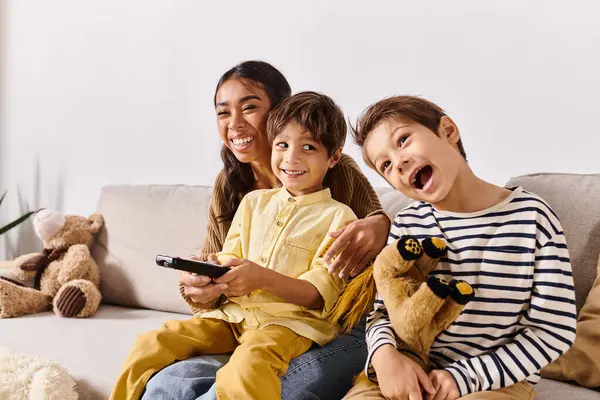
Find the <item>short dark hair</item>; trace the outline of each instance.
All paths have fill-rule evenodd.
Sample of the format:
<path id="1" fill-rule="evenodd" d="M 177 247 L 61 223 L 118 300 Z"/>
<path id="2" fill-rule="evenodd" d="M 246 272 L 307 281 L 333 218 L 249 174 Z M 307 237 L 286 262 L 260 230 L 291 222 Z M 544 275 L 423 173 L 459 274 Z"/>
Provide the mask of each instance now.
<path id="1" fill-rule="evenodd" d="M 364 143 L 371 132 L 382 122 L 389 119 L 407 119 L 424 126 L 439 136 L 438 128 L 441 120 L 446 114 L 439 106 L 427 100 L 413 96 L 393 96 L 381 100 L 369 106 L 359 117 L 356 123 L 355 127 L 351 127 L 352 136 L 356 144 L 363 149 L 363 156 L 368 164 L 373 164 L 365 157 L 364 148 Z M 459 152 L 466 161 L 467 157 L 461 139 L 457 144 Z"/>
<path id="2" fill-rule="evenodd" d="M 271 145 L 276 136 L 280 134 L 289 123 L 297 123 L 309 132 L 315 141 L 321 143 L 327 148 L 329 156 L 344 145 L 347 132 L 347 125 L 342 110 L 330 97 L 318 92 L 304 91 L 296 94 L 284 100 L 269 113 L 266 129 L 268 140 Z"/>

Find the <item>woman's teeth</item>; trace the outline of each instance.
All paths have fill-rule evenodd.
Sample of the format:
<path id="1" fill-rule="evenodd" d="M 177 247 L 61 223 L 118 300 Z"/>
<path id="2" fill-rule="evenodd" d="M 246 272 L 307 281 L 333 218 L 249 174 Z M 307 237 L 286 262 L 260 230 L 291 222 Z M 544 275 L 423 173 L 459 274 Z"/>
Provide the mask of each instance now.
<path id="1" fill-rule="evenodd" d="M 243 146 L 253 141 L 254 138 L 252 137 L 246 137 L 244 138 L 235 138 L 231 140 L 234 145 L 237 146 Z"/>

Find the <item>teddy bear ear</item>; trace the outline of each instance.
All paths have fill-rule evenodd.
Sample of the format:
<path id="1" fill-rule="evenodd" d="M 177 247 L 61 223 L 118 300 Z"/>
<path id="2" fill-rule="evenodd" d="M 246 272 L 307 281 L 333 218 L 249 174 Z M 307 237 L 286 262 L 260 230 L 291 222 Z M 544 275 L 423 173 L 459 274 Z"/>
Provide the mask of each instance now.
<path id="1" fill-rule="evenodd" d="M 94 213 L 94 214 L 90 215 L 89 220 L 91 223 L 91 229 L 92 233 L 96 233 L 101 229 L 104 224 L 104 219 L 101 213 Z"/>

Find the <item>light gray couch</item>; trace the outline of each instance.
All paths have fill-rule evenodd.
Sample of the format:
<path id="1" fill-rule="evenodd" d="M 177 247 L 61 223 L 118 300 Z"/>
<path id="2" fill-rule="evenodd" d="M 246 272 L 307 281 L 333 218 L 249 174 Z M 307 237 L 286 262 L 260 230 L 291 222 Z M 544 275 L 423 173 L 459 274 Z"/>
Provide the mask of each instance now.
<path id="1" fill-rule="evenodd" d="M 186 256 L 197 253 L 204 236 L 207 208 L 211 193 L 211 187 L 169 186 L 109 186 L 102 189 L 97 209 L 105 215 L 106 225 L 93 247 L 93 255 L 101 268 L 103 278 L 101 289 L 105 303 L 94 317 L 81 320 L 59 318 L 49 312 L 32 316 L 0 321 L 0 345 L 25 353 L 55 360 L 65 366 L 78 382 L 78 390 L 82 399 L 106 399 L 135 337 L 142 332 L 159 327 L 165 320 L 189 318 L 189 310 L 179 295 L 177 288 L 178 272 L 157 267 L 153 261 L 157 253 Z M 593 281 L 600 248 L 600 175 L 539 174 L 519 177 L 511 180 L 507 185 L 519 185 L 545 198 L 561 218 L 570 249 L 577 292 L 577 308 L 581 308 Z M 587 389 L 572 384 L 544 379 L 537 387 L 537 399 L 600 400 L 600 392 Z M 377 190 L 387 213 L 392 216 L 409 201 L 401 195 L 387 188 Z"/>

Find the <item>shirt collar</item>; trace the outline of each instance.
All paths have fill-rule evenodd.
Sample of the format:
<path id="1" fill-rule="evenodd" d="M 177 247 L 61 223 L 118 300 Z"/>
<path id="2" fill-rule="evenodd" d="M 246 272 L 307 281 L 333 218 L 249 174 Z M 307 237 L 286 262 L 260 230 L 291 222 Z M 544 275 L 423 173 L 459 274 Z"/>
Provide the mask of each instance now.
<path id="1" fill-rule="evenodd" d="M 277 195 L 280 200 L 288 204 L 300 206 L 309 205 L 324 201 L 331 198 L 331 193 L 329 188 L 326 188 L 317 192 L 305 195 L 293 197 L 283 186 Z"/>

